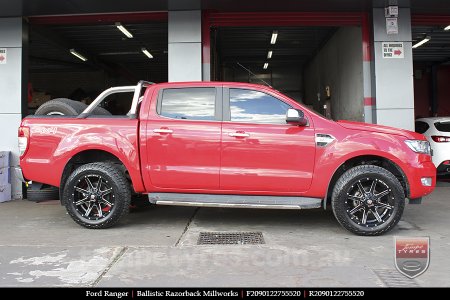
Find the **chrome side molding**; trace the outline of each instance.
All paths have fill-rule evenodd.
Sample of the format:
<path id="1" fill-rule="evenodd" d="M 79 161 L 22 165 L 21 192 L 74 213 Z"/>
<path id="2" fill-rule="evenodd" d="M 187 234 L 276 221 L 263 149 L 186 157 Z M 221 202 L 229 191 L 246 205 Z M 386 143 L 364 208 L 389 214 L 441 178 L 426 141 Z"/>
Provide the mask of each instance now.
<path id="1" fill-rule="evenodd" d="M 148 196 L 151 203 L 159 205 L 189 206 L 208 207 L 250 208 L 275 209 L 307 209 L 320 208 L 322 205 L 322 199 L 318 198 L 283 196 L 261 196 L 239 195 L 226 195 L 204 194 L 163 193 L 150 193 Z"/>

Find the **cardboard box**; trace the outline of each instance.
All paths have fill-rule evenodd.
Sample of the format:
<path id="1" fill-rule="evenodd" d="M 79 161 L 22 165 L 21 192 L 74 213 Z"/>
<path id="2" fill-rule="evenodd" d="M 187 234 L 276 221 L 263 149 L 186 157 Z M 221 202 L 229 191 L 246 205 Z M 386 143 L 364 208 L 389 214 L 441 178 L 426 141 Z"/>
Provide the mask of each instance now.
<path id="1" fill-rule="evenodd" d="M 11 199 L 11 185 L 9 184 L 5 185 L 0 185 L 0 202 L 4 202 L 12 200 Z"/>
<path id="2" fill-rule="evenodd" d="M 0 151 L 0 168 L 9 167 L 10 165 L 10 158 L 9 151 Z"/>
<path id="3" fill-rule="evenodd" d="M 3 167 L 5 168 L 0 168 L 0 186 L 5 185 L 9 183 L 10 183 L 10 168 L 8 167 Z"/>

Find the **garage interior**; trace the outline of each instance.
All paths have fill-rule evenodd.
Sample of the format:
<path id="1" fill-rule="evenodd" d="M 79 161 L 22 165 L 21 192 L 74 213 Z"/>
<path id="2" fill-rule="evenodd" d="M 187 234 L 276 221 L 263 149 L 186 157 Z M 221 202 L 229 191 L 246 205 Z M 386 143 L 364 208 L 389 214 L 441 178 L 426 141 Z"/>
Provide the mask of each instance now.
<path id="1" fill-rule="evenodd" d="M 269 85 L 299 102 L 332 119 L 344 119 L 358 121 L 364 121 L 363 110 L 362 36 L 360 27 L 298 26 L 294 27 L 219 27 L 211 29 L 211 80 L 244 82 Z"/>
<path id="2" fill-rule="evenodd" d="M 154 82 L 166 82 L 168 78 L 168 67 L 167 20 L 147 20 L 136 23 L 132 16 L 128 17 L 122 15 L 116 20 L 110 17 L 107 21 L 94 18 L 81 22 L 75 18 L 71 21 L 63 21 L 64 24 L 59 24 L 58 20 L 51 20 L 50 24 L 46 24 L 38 19 L 35 23 L 31 18 L 29 29 L 29 82 L 28 86 L 29 92 L 28 103 L 29 113 L 33 113 L 39 106 L 50 99 L 61 98 L 67 98 L 84 102 L 88 104 L 102 91 L 112 86 L 129 85 L 134 85 L 140 80 L 146 80 Z M 123 104 L 116 105 L 114 114 L 122 114 L 128 104 L 120 101 L 114 102 Z"/>
<path id="3" fill-rule="evenodd" d="M 427 117 L 435 117 L 450 116 L 450 110 L 449 86 L 450 78 L 450 26 L 412 26 L 412 33 L 413 45 L 419 45 L 413 49 L 414 77 L 415 118 Z"/>

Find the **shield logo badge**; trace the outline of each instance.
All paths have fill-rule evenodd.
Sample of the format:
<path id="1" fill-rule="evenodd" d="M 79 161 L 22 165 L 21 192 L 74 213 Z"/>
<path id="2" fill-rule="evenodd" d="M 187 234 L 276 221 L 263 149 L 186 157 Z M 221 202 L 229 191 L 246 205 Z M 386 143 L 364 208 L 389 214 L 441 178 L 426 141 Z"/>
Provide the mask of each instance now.
<path id="1" fill-rule="evenodd" d="M 430 256 L 429 241 L 429 237 L 395 237 L 395 264 L 398 271 L 409 278 L 414 278 L 424 273 L 427 269 L 429 265 Z"/>

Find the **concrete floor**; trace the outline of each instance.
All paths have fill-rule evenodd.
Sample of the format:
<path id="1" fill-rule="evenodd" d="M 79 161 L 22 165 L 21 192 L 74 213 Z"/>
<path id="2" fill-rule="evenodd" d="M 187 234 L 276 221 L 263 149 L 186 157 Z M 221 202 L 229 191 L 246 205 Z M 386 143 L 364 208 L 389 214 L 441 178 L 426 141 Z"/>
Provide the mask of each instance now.
<path id="1" fill-rule="evenodd" d="M 301 286 L 306 287 L 333 286 L 368 287 L 381 286 L 450 286 L 450 257 L 447 252 L 450 247 L 450 183 L 439 183 L 439 188 L 430 196 L 425 198 L 423 205 L 407 205 L 402 221 L 394 230 L 380 237 L 361 237 L 353 235 L 340 227 L 330 211 L 317 210 L 301 211 L 164 207 L 157 207 L 130 214 L 116 227 L 105 230 L 90 230 L 82 228 L 72 221 L 57 201 L 34 203 L 24 200 L 0 203 L 0 286 L 45 286 L 172 287 L 271 286 Z M 393 236 L 429 236 L 431 243 L 431 256 L 430 267 L 424 274 L 413 280 L 408 279 L 396 271 L 394 264 Z M 199 233 L 205 231 L 260 231 L 264 233 L 265 245 L 225 245 L 202 246 L 196 245 Z"/>

